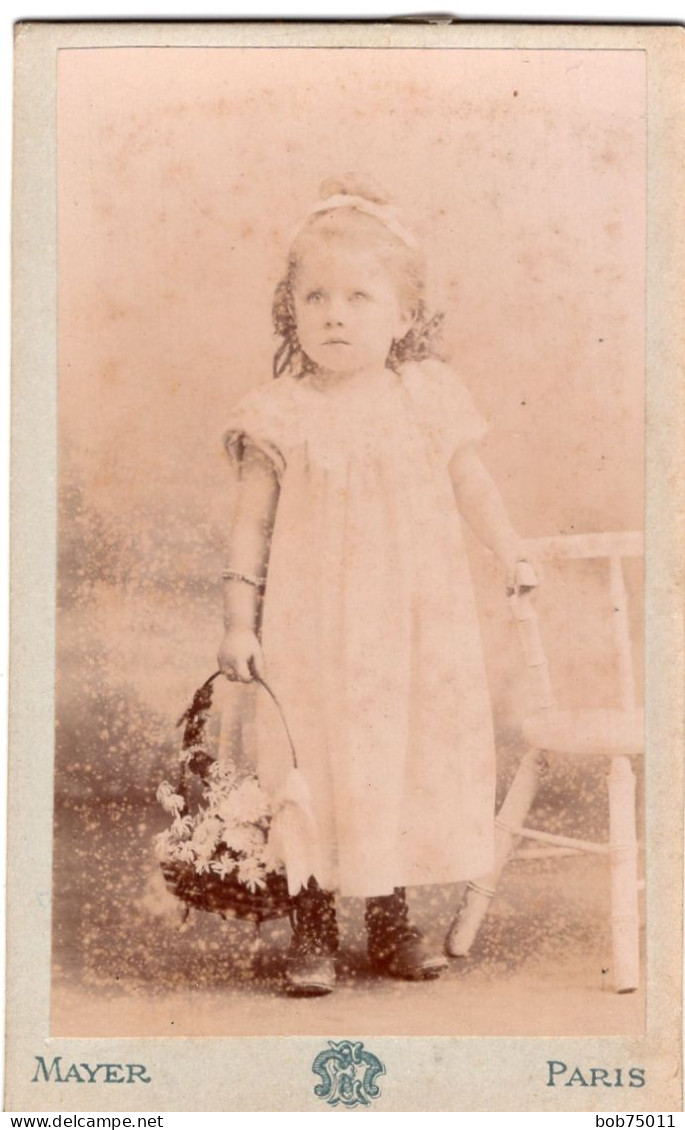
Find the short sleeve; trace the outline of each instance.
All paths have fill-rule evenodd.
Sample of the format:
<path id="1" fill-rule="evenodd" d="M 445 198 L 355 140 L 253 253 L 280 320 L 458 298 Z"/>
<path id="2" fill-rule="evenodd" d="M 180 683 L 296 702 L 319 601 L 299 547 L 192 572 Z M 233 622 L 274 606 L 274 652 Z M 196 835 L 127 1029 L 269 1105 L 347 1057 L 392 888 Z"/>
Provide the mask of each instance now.
<path id="1" fill-rule="evenodd" d="M 410 363 L 402 369 L 402 378 L 420 427 L 436 456 L 443 462 L 448 462 L 457 449 L 468 443 L 477 441 L 487 432 L 487 423 L 476 407 L 470 392 L 456 372 L 450 366 L 432 359 L 418 363 Z"/>
<path id="2" fill-rule="evenodd" d="M 241 460 L 245 444 L 249 443 L 261 450 L 272 462 L 280 480 L 286 467 L 289 450 L 293 443 L 294 415 L 293 399 L 285 377 L 271 383 L 261 385 L 249 392 L 237 402 L 229 413 L 223 437 L 224 445 L 229 457 L 237 463 Z"/>

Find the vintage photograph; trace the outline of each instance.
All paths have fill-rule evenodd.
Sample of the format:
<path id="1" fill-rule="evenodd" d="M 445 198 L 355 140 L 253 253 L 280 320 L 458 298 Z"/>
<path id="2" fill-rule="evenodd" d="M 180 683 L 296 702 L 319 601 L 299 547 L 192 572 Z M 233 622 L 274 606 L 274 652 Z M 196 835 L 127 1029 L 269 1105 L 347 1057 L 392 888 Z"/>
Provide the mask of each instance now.
<path id="1" fill-rule="evenodd" d="M 682 886 L 682 729 L 675 577 L 679 441 L 674 364 L 678 181 L 673 41 L 646 29 L 80 24 L 26 27 L 16 44 L 13 680 L 10 752 L 8 1100 L 15 1109 L 270 1110 L 676 1110 Z"/>
<path id="2" fill-rule="evenodd" d="M 362 1017 L 365 1031 L 381 1034 L 640 1034 L 645 1001 L 640 986 L 641 697 L 645 236 L 645 62 L 643 52 L 227 49 L 62 50 L 58 60 L 59 518 L 52 1032 L 57 1035 L 183 1035 L 319 1033 Z M 540 838 L 518 837 L 526 823 Z"/>

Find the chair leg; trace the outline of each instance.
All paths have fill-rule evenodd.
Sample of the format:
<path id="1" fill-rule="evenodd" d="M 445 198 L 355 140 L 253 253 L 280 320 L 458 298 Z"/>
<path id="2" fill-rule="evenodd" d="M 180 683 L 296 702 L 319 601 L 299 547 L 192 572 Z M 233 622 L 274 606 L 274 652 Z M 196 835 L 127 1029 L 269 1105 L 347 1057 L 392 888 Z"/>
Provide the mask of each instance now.
<path id="1" fill-rule="evenodd" d="M 495 838 L 495 866 L 487 876 L 468 882 L 463 904 L 449 927 L 445 944 L 446 952 L 453 957 L 466 956 L 472 946 L 495 891 L 501 873 L 517 837 L 510 829 L 522 826 L 537 792 L 541 775 L 546 767 L 544 756 L 540 751 L 529 751 L 522 759 L 513 781 L 496 819 Z"/>
<path id="2" fill-rule="evenodd" d="M 639 933 L 636 824 L 635 807 L 635 778 L 629 759 L 622 756 L 613 758 L 608 780 L 609 802 L 611 876 L 611 910 L 614 989 L 619 993 L 633 992 L 639 986 Z"/>

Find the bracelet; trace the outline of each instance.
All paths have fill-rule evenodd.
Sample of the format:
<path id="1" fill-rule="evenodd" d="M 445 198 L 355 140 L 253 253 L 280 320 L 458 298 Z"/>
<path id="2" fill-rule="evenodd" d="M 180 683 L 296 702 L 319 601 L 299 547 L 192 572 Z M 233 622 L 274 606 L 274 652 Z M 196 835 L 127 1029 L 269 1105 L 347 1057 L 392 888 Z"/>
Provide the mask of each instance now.
<path id="1" fill-rule="evenodd" d="M 264 588 L 266 584 L 266 578 L 261 578 L 249 575 L 230 569 L 223 569 L 221 575 L 223 580 L 237 580 L 242 581 L 258 589 Z"/>

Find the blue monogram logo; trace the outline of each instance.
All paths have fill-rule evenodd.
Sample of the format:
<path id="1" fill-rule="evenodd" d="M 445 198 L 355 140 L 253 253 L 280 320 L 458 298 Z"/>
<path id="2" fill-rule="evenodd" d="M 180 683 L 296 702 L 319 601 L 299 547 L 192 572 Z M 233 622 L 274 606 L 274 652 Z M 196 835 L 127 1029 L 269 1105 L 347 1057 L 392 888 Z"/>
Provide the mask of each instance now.
<path id="1" fill-rule="evenodd" d="M 378 1076 L 385 1074 L 385 1067 L 377 1057 L 364 1049 L 363 1043 L 344 1040 L 337 1043 L 328 1040 L 329 1050 L 323 1051 L 316 1056 L 312 1068 L 313 1073 L 321 1077 L 321 1082 L 314 1087 L 314 1093 L 333 1107 L 340 1104 L 346 1107 L 361 1105 L 368 1106 L 371 1100 L 380 1096 L 380 1088 L 375 1081 Z"/>

